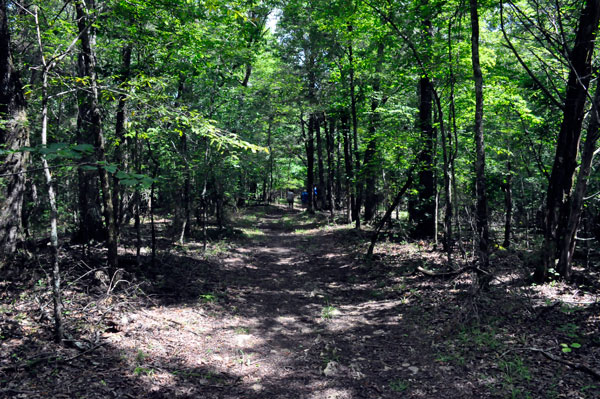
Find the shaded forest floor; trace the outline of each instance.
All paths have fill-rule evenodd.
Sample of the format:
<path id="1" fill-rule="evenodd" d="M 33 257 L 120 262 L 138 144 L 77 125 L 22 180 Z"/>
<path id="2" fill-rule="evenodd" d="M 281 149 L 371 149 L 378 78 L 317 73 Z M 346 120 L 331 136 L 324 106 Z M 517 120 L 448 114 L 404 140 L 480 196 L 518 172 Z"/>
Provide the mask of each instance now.
<path id="1" fill-rule="evenodd" d="M 8 268 L 0 284 L 0 397 L 15 398 L 296 398 L 600 398 L 600 380 L 572 365 L 600 371 L 600 306 L 597 289 L 558 283 L 535 287 L 525 283 L 526 271 L 516 253 L 505 251 L 493 257 L 497 274 L 490 291 L 473 298 L 468 295 L 471 280 L 467 274 L 446 278 L 427 276 L 416 271 L 418 266 L 433 270 L 442 265 L 442 256 L 426 246 L 385 242 L 378 247 L 376 260 L 365 263 L 366 233 L 357 233 L 349 226 L 331 224 L 325 216 L 310 217 L 301 211 L 275 207 L 252 207 L 236 218 L 226 239 L 213 242 L 205 255 L 197 241 L 174 247 L 164 238 L 158 265 L 137 267 L 133 258 L 122 251 L 123 274 L 112 281 L 101 267 L 101 248 L 90 248 L 86 257 L 79 246 L 64 250 L 66 328 L 70 339 L 64 348 L 51 343 L 51 302 L 48 291 L 44 253 L 29 260 L 26 268 Z"/>

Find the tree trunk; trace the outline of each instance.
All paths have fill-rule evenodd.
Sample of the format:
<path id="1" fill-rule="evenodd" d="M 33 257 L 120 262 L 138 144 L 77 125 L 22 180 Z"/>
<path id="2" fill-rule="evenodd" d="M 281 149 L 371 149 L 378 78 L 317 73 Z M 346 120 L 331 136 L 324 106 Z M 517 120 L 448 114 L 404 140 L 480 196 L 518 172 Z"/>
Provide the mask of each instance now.
<path id="1" fill-rule="evenodd" d="M 314 200 L 315 202 L 314 193 L 314 128 L 316 123 L 317 123 L 315 114 L 311 113 L 309 117 L 308 126 L 308 131 L 306 141 L 307 169 L 307 186 L 308 198 L 307 211 L 310 213 L 314 213 Z"/>
<path id="2" fill-rule="evenodd" d="M 327 165 L 328 176 L 327 181 L 327 207 L 329 210 L 332 217 L 334 216 L 334 202 L 333 198 L 334 182 L 335 169 L 334 168 L 334 146 L 335 124 L 335 120 L 333 117 L 329 117 L 328 129 L 326 129 Z"/>
<path id="3" fill-rule="evenodd" d="M 315 129 L 317 145 L 317 154 L 318 172 L 317 199 L 318 209 L 320 210 L 324 208 L 325 198 L 325 176 L 323 156 L 323 149 L 321 133 L 321 121 L 326 121 L 322 113 L 315 116 Z M 325 123 L 324 130 L 328 129 L 327 128 Z"/>
<path id="4" fill-rule="evenodd" d="M 575 188 L 570 200 L 569 211 L 566 220 L 566 227 L 559 243 L 558 251 L 558 264 L 557 271 L 566 279 L 570 279 L 572 271 L 572 261 L 576 243 L 576 234 L 583 209 L 583 204 L 588 182 L 592 167 L 592 163 L 594 156 L 599 135 L 600 89 L 600 81 L 598 81 L 592 107 L 588 129 L 582 155 L 580 169 L 578 174 Z"/>
<path id="5" fill-rule="evenodd" d="M 369 134 L 367 146 L 364 156 L 363 166 L 364 170 L 363 174 L 365 181 L 365 204 L 364 217 L 365 221 L 370 221 L 375 214 L 377 207 L 377 200 L 376 185 L 378 164 L 377 159 L 377 138 L 376 133 L 380 118 L 379 114 L 377 110 L 381 103 L 385 103 L 385 100 L 380 100 L 381 70 L 384 59 L 384 43 L 379 41 L 377 49 L 377 59 L 375 69 L 375 75 L 372 82 L 373 94 L 371 102 L 371 112 L 369 118 Z"/>
<path id="6" fill-rule="evenodd" d="M 481 271 L 486 271 L 489 263 L 489 249 L 488 210 L 485 181 L 485 153 L 483 123 L 483 79 L 480 65 L 479 54 L 479 33 L 478 0 L 470 0 L 470 12 L 472 32 L 471 42 L 473 74 L 475 85 L 475 95 L 476 99 L 475 110 L 475 130 L 476 160 L 475 165 L 476 179 L 475 183 L 476 189 L 476 219 L 477 259 L 479 263 L 477 285 L 481 288 L 486 289 L 490 281 L 489 274 L 484 275 Z"/>
<path id="7" fill-rule="evenodd" d="M 27 128 L 26 101 L 24 97 L 19 74 L 14 68 L 10 46 L 10 32 L 7 15 L 7 0 L 0 0 L 0 115 L 4 123 L 0 124 L 0 147 L 5 150 L 16 150 L 29 145 L 29 132 Z M 23 199 L 25 190 L 25 172 L 29 156 L 27 152 L 16 151 L 5 156 L 0 161 L 0 175 L 6 175 L 2 177 L 3 183 L 0 187 L 0 258 L 10 255 L 14 253 L 21 233 L 21 223 Z"/>
<path id="8" fill-rule="evenodd" d="M 361 179 L 359 178 L 360 170 L 360 157 L 358 147 L 358 131 L 357 108 L 357 104 L 355 90 L 354 71 L 353 48 L 352 42 L 349 44 L 348 51 L 349 62 L 350 68 L 349 72 L 350 84 L 351 108 L 352 124 L 353 132 L 352 139 L 353 153 L 355 164 L 354 174 L 356 177 L 354 189 L 355 198 L 352 210 L 352 217 L 356 224 L 356 229 L 360 231 L 360 211 L 362 203 L 362 188 Z M 351 35 L 353 31 L 353 27 L 350 23 L 347 28 Z"/>
<path id="9" fill-rule="evenodd" d="M 342 159 L 341 155 L 342 149 L 341 129 L 337 128 L 337 134 L 335 137 L 335 147 L 336 151 L 335 168 L 335 207 L 337 210 L 341 209 L 342 199 L 342 178 L 341 165 Z M 336 123 L 333 120 L 332 123 Z"/>
<path id="10" fill-rule="evenodd" d="M 352 221 L 352 216 L 355 205 L 355 199 L 353 193 L 353 173 L 350 137 L 349 119 L 346 112 L 342 112 L 341 119 L 341 128 L 343 136 L 344 154 L 345 169 L 346 175 L 345 183 L 347 206 L 347 222 L 349 225 Z"/>
<path id="11" fill-rule="evenodd" d="M 118 255 L 117 251 L 118 241 L 111 191 L 109 174 L 105 166 L 107 162 L 104 140 L 101 123 L 101 116 L 98 102 L 99 98 L 95 68 L 95 61 L 94 38 L 90 31 L 88 16 L 90 10 L 86 9 L 82 1 L 76 1 L 75 6 L 81 46 L 80 64 L 85 77 L 89 78 L 89 91 L 85 97 L 86 111 L 84 115 L 82 128 L 90 132 L 94 139 L 96 152 L 99 163 L 98 170 L 100 177 L 104 214 L 107 232 L 107 244 L 108 253 L 107 258 L 109 267 L 115 272 L 118 266 Z"/>
<path id="12" fill-rule="evenodd" d="M 585 4 L 580 16 L 574 46 L 569 55 L 569 63 L 571 67 L 568 79 L 563 118 L 557 142 L 554 162 L 547 192 L 545 216 L 545 230 L 543 250 L 543 260 L 539 263 L 534 275 L 536 281 L 541 282 L 547 279 L 549 269 L 554 268 L 556 260 L 561 251 L 569 249 L 560 247 L 566 242 L 563 237 L 567 230 L 569 203 L 573 179 L 577 165 L 578 150 L 586 102 L 589 94 L 588 88 L 591 77 L 594 45 L 600 17 L 600 0 L 588 0 Z"/>
<path id="13" fill-rule="evenodd" d="M 121 92 L 118 97 L 117 109 L 115 127 L 115 135 L 118 142 L 115 151 L 115 161 L 119 168 L 127 170 L 127 144 L 130 140 L 125 137 L 125 127 L 127 120 L 127 110 L 126 106 L 127 94 Z M 114 217 L 117 230 L 122 222 L 124 211 L 124 204 L 118 180 L 115 175 L 113 178 L 113 186 L 112 199 L 114 211 Z M 129 80 L 132 49 L 131 44 L 127 44 L 122 51 L 122 68 L 121 75 L 119 79 L 120 85 L 120 89 L 124 91 Z"/>
<path id="14" fill-rule="evenodd" d="M 418 238 L 429 239 L 435 236 L 435 200 L 436 194 L 434 174 L 434 131 L 432 119 L 433 86 L 428 75 L 424 73 L 419 81 L 419 126 L 421 133 L 422 148 L 417 159 L 418 168 L 417 175 L 417 198 L 412 200 L 409 209 L 410 220 L 414 225 L 413 237 Z M 427 0 L 422 0 L 423 16 L 422 24 L 425 54 L 422 58 L 423 67 L 427 68 L 430 63 L 430 52 L 432 33 L 432 26 L 429 16 L 429 5 Z"/>
<path id="15" fill-rule="evenodd" d="M 504 238 L 502 246 L 509 249 L 510 245 L 512 215 L 512 172 L 511 163 L 510 159 L 507 163 L 507 169 L 508 169 L 506 177 L 503 183 L 503 188 L 505 195 L 505 221 Z"/>

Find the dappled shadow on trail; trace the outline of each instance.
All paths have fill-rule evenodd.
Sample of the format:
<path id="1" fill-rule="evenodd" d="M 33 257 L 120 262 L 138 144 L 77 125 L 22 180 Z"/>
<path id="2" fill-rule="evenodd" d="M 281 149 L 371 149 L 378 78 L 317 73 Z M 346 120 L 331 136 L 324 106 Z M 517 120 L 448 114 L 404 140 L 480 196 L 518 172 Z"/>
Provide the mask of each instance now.
<path id="1" fill-rule="evenodd" d="M 563 367 L 539 367 L 541 358 L 514 353 L 515 345 L 540 345 L 542 336 L 556 333 L 546 329 L 534 333 L 522 327 L 542 316 L 563 317 L 557 322 L 568 326 L 572 319 L 554 309 L 532 308 L 516 297 L 507 296 L 508 288 L 500 285 L 488 296 L 473 302 L 465 293 L 470 282 L 466 275 L 442 281 L 413 273 L 428 254 L 408 246 L 397 253 L 380 254 L 380 260 L 366 263 L 362 257 L 367 240 L 348 226 L 330 225 L 326 216 L 312 217 L 301 211 L 274 207 L 255 207 L 235 221 L 236 237 L 210 256 L 202 256 L 194 242 L 161 254 L 159 265 L 136 268 L 131 261 L 125 277 L 138 283 L 140 291 L 127 291 L 128 297 L 105 296 L 105 308 L 111 307 L 112 317 L 97 326 L 101 346 L 66 363 L 43 362 L 16 370 L 5 368 L 23 361 L 3 357 L 0 394 L 8 397 L 253 398 L 452 398 L 521 397 L 547 397 L 554 383 L 575 384 Z M 35 344 L 41 353 L 49 339 L 47 332 L 31 332 L 28 339 L 7 349 L 22 356 Z M 564 340 L 576 332 L 583 343 L 583 333 L 567 326 L 555 339 Z M 587 393 L 563 397 L 584 397 L 598 393 L 597 388 L 587 388 Z M 79 351 L 65 348 L 62 358 L 76 357 Z M 579 374 L 579 388 L 591 382 Z M 20 376 L 26 383 L 19 386 L 10 385 Z"/>

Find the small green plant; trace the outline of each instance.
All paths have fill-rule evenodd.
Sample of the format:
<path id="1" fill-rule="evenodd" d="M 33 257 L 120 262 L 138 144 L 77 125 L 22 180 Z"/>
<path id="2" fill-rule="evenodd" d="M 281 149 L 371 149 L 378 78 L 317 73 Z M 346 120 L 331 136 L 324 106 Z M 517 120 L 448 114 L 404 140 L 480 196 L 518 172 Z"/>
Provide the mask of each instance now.
<path id="1" fill-rule="evenodd" d="M 561 349 L 563 353 L 568 353 L 572 352 L 572 349 L 578 349 L 582 346 L 580 345 L 582 344 L 576 342 L 569 344 L 565 343 L 561 343 L 560 345 L 562 349 Z"/>
<path id="2" fill-rule="evenodd" d="M 530 381 L 532 377 L 530 371 L 523 361 L 520 357 L 515 357 L 510 360 L 501 360 L 498 365 L 502 372 L 503 387 L 510 392 L 510 398 L 529 398 L 532 396 L 527 392 L 525 392 L 520 388 L 516 386 L 523 381 Z"/>
<path id="3" fill-rule="evenodd" d="M 150 368 L 146 368 L 139 366 L 137 366 L 134 370 L 134 375 L 138 376 L 144 374 L 149 376 L 153 375 L 155 371 L 154 370 Z"/>
<path id="4" fill-rule="evenodd" d="M 238 334 L 248 334 L 249 332 L 249 328 L 247 327 L 240 326 L 235 329 L 235 333 Z"/>
<path id="5" fill-rule="evenodd" d="M 143 363 L 147 356 L 141 349 L 138 349 L 136 356 L 136 360 L 139 364 Z"/>
<path id="6" fill-rule="evenodd" d="M 511 383 L 517 380 L 524 380 L 528 381 L 531 380 L 531 374 L 528 368 L 520 357 L 516 357 L 511 360 L 502 360 L 498 363 L 500 368 L 504 373 L 503 377 L 507 382 Z"/>
<path id="7" fill-rule="evenodd" d="M 399 379 L 390 382 L 389 387 L 391 391 L 396 392 L 403 392 L 407 390 L 410 384 L 406 381 Z"/>
<path id="8" fill-rule="evenodd" d="M 203 294 L 199 295 L 199 299 L 200 299 L 202 303 L 213 303 L 217 301 L 217 296 L 211 293 L 207 294 Z"/>
<path id="9" fill-rule="evenodd" d="M 321 318 L 327 320 L 331 319 L 339 313 L 339 311 L 334 306 L 328 305 L 322 309 L 321 314 Z"/>

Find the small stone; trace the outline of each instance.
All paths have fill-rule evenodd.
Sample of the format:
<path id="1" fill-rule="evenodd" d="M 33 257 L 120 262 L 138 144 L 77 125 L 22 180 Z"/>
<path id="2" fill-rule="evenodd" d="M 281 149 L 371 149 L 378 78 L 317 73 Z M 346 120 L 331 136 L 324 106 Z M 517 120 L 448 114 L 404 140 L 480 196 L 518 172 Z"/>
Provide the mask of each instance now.
<path id="1" fill-rule="evenodd" d="M 415 366 L 410 366 L 412 367 L 408 367 L 408 370 L 412 372 L 413 374 L 417 374 L 419 372 L 419 368 Z"/>
<path id="2" fill-rule="evenodd" d="M 325 369 L 323 370 L 323 374 L 328 377 L 331 377 L 336 375 L 339 372 L 340 364 L 334 361 L 329 361 Z"/>
<path id="3" fill-rule="evenodd" d="M 410 366 L 410 364 L 408 363 L 404 363 L 403 362 L 402 367 L 406 368 Z"/>
<path id="4" fill-rule="evenodd" d="M 257 383 L 256 383 L 251 386 L 251 389 L 256 392 L 261 391 L 263 390 L 263 386 L 261 384 Z"/>

